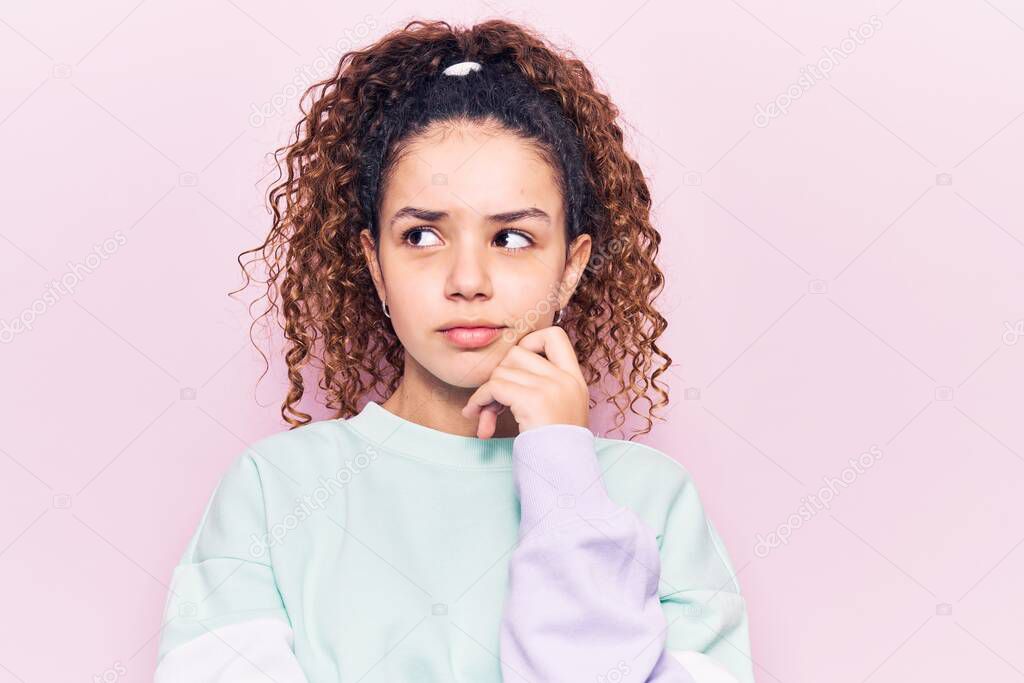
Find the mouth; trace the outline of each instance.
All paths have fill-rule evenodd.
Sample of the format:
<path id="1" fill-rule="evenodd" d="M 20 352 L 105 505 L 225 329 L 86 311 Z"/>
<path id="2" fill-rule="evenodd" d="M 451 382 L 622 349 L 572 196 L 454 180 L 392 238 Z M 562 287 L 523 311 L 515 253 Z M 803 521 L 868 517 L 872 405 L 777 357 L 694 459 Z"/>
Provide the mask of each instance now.
<path id="1" fill-rule="evenodd" d="M 458 326 L 440 330 L 447 340 L 458 347 L 467 349 L 482 348 L 492 343 L 501 333 L 504 327 L 476 326 L 472 327 L 464 326 Z"/>

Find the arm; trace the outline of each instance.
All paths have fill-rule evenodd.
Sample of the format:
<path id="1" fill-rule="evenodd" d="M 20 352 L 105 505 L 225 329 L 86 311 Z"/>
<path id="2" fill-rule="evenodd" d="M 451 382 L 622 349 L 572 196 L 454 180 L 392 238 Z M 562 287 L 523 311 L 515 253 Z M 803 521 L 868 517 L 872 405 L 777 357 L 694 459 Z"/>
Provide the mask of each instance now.
<path id="1" fill-rule="evenodd" d="M 658 591 L 661 563 L 656 535 L 630 510 L 611 501 L 603 485 L 591 430 L 576 425 L 547 425 L 522 432 L 514 442 L 514 478 L 521 505 L 520 541 L 510 560 L 508 589 L 500 633 L 500 644 L 503 679 L 508 682 L 614 681 L 626 679 L 651 683 L 736 683 L 738 679 L 706 653 L 665 647 L 670 627 Z M 708 643 L 716 640 L 712 631 Z"/>
<path id="2" fill-rule="evenodd" d="M 269 679 L 279 683 L 308 683 L 293 651 L 293 632 L 276 584 L 266 545 L 259 542 L 266 537 L 266 519 L 259 473 L 252 457 L 247 452 L 234 461 L 207 504 L 200 524 L 173 575 L 165 610 L 154 683 L 235 683 Z"/>

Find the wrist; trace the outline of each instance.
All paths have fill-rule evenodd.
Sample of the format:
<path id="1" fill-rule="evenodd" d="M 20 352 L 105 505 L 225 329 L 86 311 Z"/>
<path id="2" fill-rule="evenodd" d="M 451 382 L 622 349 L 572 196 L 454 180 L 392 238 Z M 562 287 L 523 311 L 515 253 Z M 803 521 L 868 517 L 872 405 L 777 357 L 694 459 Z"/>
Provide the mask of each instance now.
<path id="1" fill-rule="evenodd" d="M 608 497 L 597 457 L 595 436 L 586 426 L 554 423 L 535 427 L 520 433 L 513 442 L 513 475 L 521 507 L 521 531 L 528 534 L 534 528 L 548 528 L 581 518 L 588 519 L 611 516 L 622 509 Z"/>

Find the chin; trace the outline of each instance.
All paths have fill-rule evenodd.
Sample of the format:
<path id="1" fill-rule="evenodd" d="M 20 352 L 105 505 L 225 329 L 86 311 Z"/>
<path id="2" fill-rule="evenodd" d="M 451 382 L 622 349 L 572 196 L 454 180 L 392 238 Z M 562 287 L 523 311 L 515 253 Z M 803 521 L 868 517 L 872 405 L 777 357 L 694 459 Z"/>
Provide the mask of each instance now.
<path id="1" fill-rule="evenodd" d="M 462 362 L 455 362 L 439 363 L 428 369 L 436 377 L 450 386 L 467 389 L 474 389 L 485 383 L 490 377 L 492 371 L 497 364 L 498 360 L 490 360 L 482 362 L 480 358 L 466 355 Z"/>
<path id="2" fill-rule="evenodd" d="M 471 371 L 467 371 L 460 372 L 456 369 L 451 369 L 438 377 L 451 386 L 467 389 L 473 389 L 477 388 L 483 384 L 489 379 L 490 373 L 490 368 L 479 367 Z"/>
<path id="3" fill-rule="evenodd" d="M 477 350 L 463 350 L 454 347 L 443 341 L 440 347 L 436 345 L 437 339 L 432 339 L 416 347 L 416 353 L 406 345 L 406 361 L 415 362 L 420 368 L 448 386 L 463 389 L 475 389 L 486 382 L 505 354 L 502 349 L 507 352 L 509 345 L 500 339 L 488 346 Z"/>

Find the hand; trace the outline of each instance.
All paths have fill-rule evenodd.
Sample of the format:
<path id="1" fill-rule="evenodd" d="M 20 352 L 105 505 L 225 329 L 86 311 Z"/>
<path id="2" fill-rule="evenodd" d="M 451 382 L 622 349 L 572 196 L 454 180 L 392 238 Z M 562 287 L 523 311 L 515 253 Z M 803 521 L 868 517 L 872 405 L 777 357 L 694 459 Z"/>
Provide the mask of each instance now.
<path id="1" fill-rule="evenodd" d="M 506 407 L 510 408 L 522 432 L 535 427 L 550 424 L 569 424 L 588 427 L 589 405 L 589 391 L 580 369 L 573 346 L 563 328 L 556 326 L 550 326 L 528 334 L 512 347 L 492 372 L 489 379 L 472 394 L 462 412 L 465 417 L 479 417 L 477 433 L 480 439 L 492 438 L 496 428 L 497 417 Z"/>

